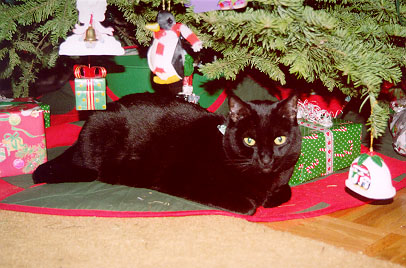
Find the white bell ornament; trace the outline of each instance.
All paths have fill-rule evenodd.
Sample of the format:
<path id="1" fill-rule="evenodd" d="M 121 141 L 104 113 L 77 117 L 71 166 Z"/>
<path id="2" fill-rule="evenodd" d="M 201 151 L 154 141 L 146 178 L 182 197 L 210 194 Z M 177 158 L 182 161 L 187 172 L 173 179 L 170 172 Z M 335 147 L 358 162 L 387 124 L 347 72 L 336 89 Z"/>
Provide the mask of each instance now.
<path id="1" fill-rule="evenodd" d="M 393 187 L 391 175 L 389 169 L 382 158 L 372 152 L 368 153 L 362 154 L 354 160 L 350 168 L 348 179 L 344 182 L 347 187 L 354 192 L 369 199 L 392 199 L 396 194 L 396 189 Z"/>
<path id="2" fill-rule="evenodd" d="M 79 24 L 76 24 L 72 35 L 68 36 L 64 42 L 60 44 L 59 55 L 77 56 L 94 55 L 124 55 L 125 51 L 121 46 L 120 42 L 113 37 L 113 27 L 105 27 L 101 24 L 105 19 L 105 13 L 107 9 L 107 0 L 77 0 L 76 4 L 79 16 Z M 87 34 L 92 33 L 91 37 Z"/>

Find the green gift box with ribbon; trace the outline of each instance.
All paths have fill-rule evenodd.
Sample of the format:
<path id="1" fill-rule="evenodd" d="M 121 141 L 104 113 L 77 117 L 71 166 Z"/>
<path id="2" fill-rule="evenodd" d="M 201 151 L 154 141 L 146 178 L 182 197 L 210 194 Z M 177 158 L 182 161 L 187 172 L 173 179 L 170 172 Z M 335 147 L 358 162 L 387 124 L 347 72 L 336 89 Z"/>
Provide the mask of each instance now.
<path id="1" fill-rule="evenodd" d="M 106 83 L 105 78 L 107 73 L 105 68 L 98 66 L 90 67 L 83 65 L 77 65 L 74 67 L 75 83 L 75 88 L 76 110 L 106 110 Z"/>
<path id="2" fill-rule="evenodd" d="M 50 105 L 38 102 L 37 104 L 38 104 L 43 111 L 44 123 L 45 128 L 51 127 L 49 126 L 51 125 L 50 118 Z"/>
<path id="3" fill-rule="evenodd" d="M 350 166 L 354 159 L 360 155 L 361 143 L 362 125 L 339 119 L 332 119 L 333 124 L 331 127 L 327 127 L 303 120 L 298 120 L 302 135 L 302 147 L 300 156 L 296 164 L 291 178 L 289 184 L 293 186 L 309 181 L 316 178 L 330 174 L 338 170 L 346 168 Z"/>
<path id="4" fill-rule="evenodd" d="M 29 102 L 0 102 L 0 177 L 13 176 L 23 174 L 30 174 L 41 164 L 47 160 L 45 139 L 44 122 L 44 111 L 37 103 Z"/>

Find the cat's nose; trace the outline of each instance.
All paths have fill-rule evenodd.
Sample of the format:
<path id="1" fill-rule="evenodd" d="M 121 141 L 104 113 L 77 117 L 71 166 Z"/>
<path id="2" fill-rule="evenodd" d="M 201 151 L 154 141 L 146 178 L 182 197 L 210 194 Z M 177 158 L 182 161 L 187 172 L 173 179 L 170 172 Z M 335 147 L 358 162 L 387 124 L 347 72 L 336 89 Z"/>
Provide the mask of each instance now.
<path id="1" fill-rule="evenodd" d="M 271 161 L 271 160 L 270 156 L 266 155 L 262 157 L 261 162 L 265 165 L 269 165 Z"/>
<path id="2" fill-rule="evenodd" d="M 260 159 L 259 159 L 261 163 L 265 165 L 269 165 L 271 163 L 272 159 L 270 154 L 266 152 L 262 152 L 261 154 L 260 152 Z"/>
<path id="3" fill-rule="evenodd" d="M 259 163 L 261 168 L 264 173 L 270 173 L 272 170 L 272 160 L 270 156 L 268 155 L 263 155 L 265 156 L 261 157 Z"/>

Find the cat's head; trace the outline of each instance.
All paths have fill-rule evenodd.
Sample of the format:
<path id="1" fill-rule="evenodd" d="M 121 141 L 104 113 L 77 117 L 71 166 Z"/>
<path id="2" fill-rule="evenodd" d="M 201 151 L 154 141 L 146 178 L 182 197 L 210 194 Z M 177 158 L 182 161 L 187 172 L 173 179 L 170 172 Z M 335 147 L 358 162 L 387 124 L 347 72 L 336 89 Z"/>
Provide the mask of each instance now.
<path id="1" fill-rule="evenodd" d="M 229 162 L 242 172 L 246 172 L 260 174 L 277 174 L 285 170 L 293 168 L 299 156 L 301 147 L 301 136 L 297 121 L 297 96 L 294 95 L 289 98 L 275 103 L 268 101 L 259 101 L 245 102 L 235 96 L 229 97 L 229 105 L 230 109 L 228 118 L 226 123 L 227 125 L 223 141 L 224 149 Z M 280 183 L 283 184 L 288 183 L 285 181 Z"/>

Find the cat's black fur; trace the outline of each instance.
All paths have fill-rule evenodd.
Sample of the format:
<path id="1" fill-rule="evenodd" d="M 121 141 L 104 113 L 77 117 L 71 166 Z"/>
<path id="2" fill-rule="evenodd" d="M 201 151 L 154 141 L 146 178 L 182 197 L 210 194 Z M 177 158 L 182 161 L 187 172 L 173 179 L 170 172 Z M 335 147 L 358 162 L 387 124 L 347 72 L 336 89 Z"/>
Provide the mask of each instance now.
<path id="1" fill-rule="evenodd" d="M 289 200 L 291 193 L 288 183 L 300 153 L 301 137 L 296 118 L 296 97 L 274 103 L 263 101 L 244 102 L 236 96 L 229 97 L 230 114 L 227 118 L 207 111 L 201 107 L 173 97 L 147 93 L 129 95 L 110 105 L 107 111 L 101 111 L 92 115 L 85 124 L 76 143 L 60 156 L 38 167 L 33 176 L 34 182 L 58 183 L 100 180 L 104 182 L 153 189 L 210 206 L 244 214 L 253 214 L 259 206 L 270 207 L 278 205 Z M 275 139 L 281 136 L 286 136 L 286 142 L 281 145 L 275 144 Z M 256 142 L 251 148 L 243 140 L 247 137 L 253 138 Z M 223 124 L 228 125 L 224 135 L 218 130 L 218 126 Z"/>

